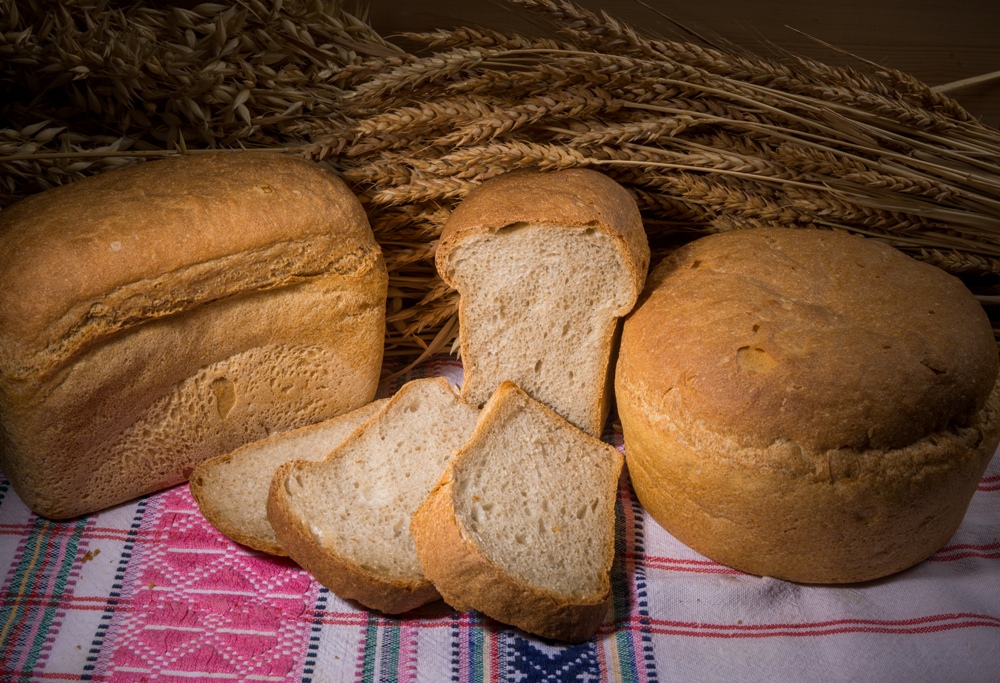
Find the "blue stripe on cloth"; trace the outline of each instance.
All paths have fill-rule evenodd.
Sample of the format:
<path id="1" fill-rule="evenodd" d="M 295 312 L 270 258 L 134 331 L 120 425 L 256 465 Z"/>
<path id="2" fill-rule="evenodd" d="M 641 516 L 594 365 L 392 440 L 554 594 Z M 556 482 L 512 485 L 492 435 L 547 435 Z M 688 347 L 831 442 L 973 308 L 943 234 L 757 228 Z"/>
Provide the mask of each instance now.
<path id="1" fill-rule="evenodd" d="M 612 637 L 616 640 L 617 666 L 623 683 L 634 683 L 639 681 L 633 631 L 627 627 L 631 619 L 632 611 L 632 588 L 629 567 L 629 549 L 632 543 L 629 533 L 629 526 L 626 522 L 625 496 L 620 495 L 616 501 L 616 552 L 611 575 L 613 602 L 613 623 L 615 627 Z"/>
<path id="2" fill-rule="evenodd" d="M 400 638 L 399 620 L 394 620 L 385 624 L 380 628 L 379 663 L 379 683 L 394 683 L 398 681 Z"/>
<path id="3" fill-rule="evenodd" d="M 460 613 L 454 612 L 451 616 L 451 638 L 450 679 L 453 683 L 457 683 L 461 680 L 460 676 L 461 672 L 461 646 L 460 635 L 461 631 L 460 624 Z"/>
<path id="4" fill-rule="evenodd" d="M 96 674 L 95 670 L 103 648 L 108 630 L 114 619 L 115 612 L 135 546 L 139 538 L 139 532 L 148 507 L 149 497 L 138 500 L 136 504 L 136 510 L 126 536 L 114 575 L 114 582 L 88 653 L 87 660 L 81 680 L 92 680 Z"/>
<path id="5" fill-rule="evenodd" d="M 314 675 L 323 627 L 323 616 L 326 611 L 330 592 L 328 588 L 320 586 L 314 608 L 314 616 L 311 628 L 301 683 L 312 683 L 312 676 Z"/>
<path id="6" fill-rule="evenodd" d="M 594 639 L 575 645 L 553 645 L 512 632 L 502 645 L 506 651 L 506 670 L 501 672 L 504 680 L 517 681 L 521 683 L 562 683 L 566 681 L 598 681 L 600 677 L 596 644 Z"/>
<path id="7" fill-rule="evenodd" d="M 651 623 L 648 600 L 646 567 L 644 562 L 645 552 L 645 535 L 643 509 L 629 487 L 629 508 L 627 512 L 631 514 L 632 527 L 632 537 L 630 541 L 635 557 L 633 569 L 634 573 L 636 603 L 635 608 L 638 618 L 641 653 L 636 651 L 634 641 L 632 644 L 637 666 L 643 666 L 645 670 L 645 682 L 654 683 L 658 680 L 652 638 Z M 623 503 L 623 513 L 626 511 Z"/>

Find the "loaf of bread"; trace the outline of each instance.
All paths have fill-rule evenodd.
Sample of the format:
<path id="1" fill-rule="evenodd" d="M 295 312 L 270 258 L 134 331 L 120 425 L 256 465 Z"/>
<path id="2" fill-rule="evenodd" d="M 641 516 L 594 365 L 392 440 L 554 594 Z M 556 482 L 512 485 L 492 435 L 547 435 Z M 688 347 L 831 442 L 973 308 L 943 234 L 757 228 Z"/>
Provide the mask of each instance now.
<path id="1" fill-rule="evenodd" d="M 440 276 L 460 293 L 459 331 L 464 373 L 462 398 L 479 406 L 507 379 L 591 435 L 600 435 L 608 412 L 611 384 L 610 360 L 617 337 L 619 318 L 631 310 L 642 288 L 648 267 L 649 248 L 637 206 L 626 190 L 602 174 L 582 168 L 548 173 L 516 172 L 485 181 L 460 204 L 446 223 L 435 257 Z"/>
<path id="2" fill-rule="evenodd" d="M 268 518 L 279 542 L 292 558 L 340 598 L 356 600 L 365 606 L 392 614 L 401 613 L 439 599 L 438 593 L 422 573 L 409 529 L 412 515 L 427 496 L 455 452 L 473 431 L 479 411 L 460 400 L 443 377 L 409 381 L 393 396 L 381 412 L 352 435 L 322 462 L 294 461 L 281 466 L 273 478 L 267 503 Z"/>
<path id="3" fill-rule="evenodd" d="M 855 582 L 878 578 L 911 567 L 941 548 L 959 526 L 972 495 L 1000 440 L 997 349 L 986 314 L 959 280 L 876 241 L 832 231 L 761 228 L 708 236 L 681 248 L 654 269 L 639 304 L 624 325 L 616 379 L 616 395 L 632 483 L 643 506 L 672 535 L 713 560 L 751 573 L 810 583 Z"/>
<path id="4" fill-rule="evenodd" d="M 355 410 L 321 422 L 271 436 L 201 462 L 191 474 L 189 488 L 201 512 L 209 523 L 232 540 L 265 553 L 282 556 L 287 554 L 279 543 L 267 519 L 266 504 L 271 482 L 279 467 L 290 461 L 321 461 L 385 406 L 387 399 L 381 399 Z"/>
<path id="5" fill-rule="evenodd" d="M 511 382 L 503 382 L 485 406 L 472 436 L 456 455 L 442 477 L 413 518 L 411 526 L 422 569 L 448 603 L 459 610 L 474 609 L 539 636 L 571 642 L 581 642 L 594 635 L 605 618 L 611 598 L 610 571 L 614 556 L 615 497 L 624 458 L 613 447 L 579 430 L 539 402 L 533 400 Z"/>
<path id="6" fill-rule="evenodd" d="M 0 467 L 24 502 L 40 515 L 61 519 L 98 510 L 185 480 L 197 462 L 275 433 L 323 420 L 371 402 L 376 390 L 382 357 L 387 276 L 383 259 L 358 200 L 338 178 L 315 163 L 276 153 L 204 153 L 146 163 L 60 187 L 24 200 L 0 213 Z"/>

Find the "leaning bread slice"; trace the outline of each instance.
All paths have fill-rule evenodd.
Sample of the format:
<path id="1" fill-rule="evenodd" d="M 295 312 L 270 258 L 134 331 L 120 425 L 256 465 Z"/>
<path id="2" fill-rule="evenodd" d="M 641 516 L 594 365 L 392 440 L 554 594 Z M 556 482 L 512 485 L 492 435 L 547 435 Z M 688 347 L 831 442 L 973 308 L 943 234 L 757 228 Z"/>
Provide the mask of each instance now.
<path id="1" fill-rule="evenodd" d="M 546 638 L 575 642 L 591 638 L 605 618 L 611 597 L 609 576 L 614 554 L 615 497 L 624 457 L 609 445 L 580 431 L 509 382 L 504 382 L 486 405 L 472 438 L 461 448 L 410 524 L 421 565 L 444 599 L 456 609 L 476 609 L 497 620 Z"/>
<path id="2" fill-rule="evenodd" d="M 376 417 L 362 426 L 322 462 L 290 462 L 280 467 L 272 480 L 267 506 L 268 518 L 282 547 L 291 557 L 337 595 L 387 613 L 401 613 L 437 599 L 438 593 L 422 573 L 409 529 L 412 514 L 424 500 L 457 449 L 473 431 L 479 410 L 459 399 L 445 378 L 414 380 L 403 386 Z"/>
<path id="3" fill-rule="evenodd" d="M 389 400 L 381 399 L 349 413 L 315 424 L 272 436 L 202 462 L 193 471 L 189 483 L 191 492 L 204 516 L 210 524 L 232 540 L 260 551 L 276 555 L 287 554 L 278 542 L 266 515 L 266 503 L 271 482 L 278 467 L 293 460 L 318 461 L 323 459 L 359 427 L 373 417 Z"/>
<path id="4" fill-rule="evenodd" d="M 599 437 L 608 411 L 610 391 L 610 365 L 619 318 L 631 311 L 644 284 L 649 261 L 649 248 L 636 202 L 623 187 L 600 173 L 582 168 L 555 172 L 516 172 L 489 180 L 466 197 L 449 218 L 436 253 L 436 266 L 443 280 L 459 291 L 459 336 L 464 369 L 462 399 L 481 406 L 504 380 L 514 381 L 524 391 L 588 433 Z"/>

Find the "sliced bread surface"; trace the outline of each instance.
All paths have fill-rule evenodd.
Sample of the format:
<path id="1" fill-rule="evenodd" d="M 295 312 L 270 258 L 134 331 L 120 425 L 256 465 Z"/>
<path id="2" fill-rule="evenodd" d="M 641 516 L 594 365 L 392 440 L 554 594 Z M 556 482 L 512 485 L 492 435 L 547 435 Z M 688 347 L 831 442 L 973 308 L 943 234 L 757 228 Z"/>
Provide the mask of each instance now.
<path id="1" fill-rule="evenodd" d="M 473 431 L 479 410 L 458 398 L 445 378 L 414 380 L 403 386 L 376 417 L 365 424 L 322 462 L 292 462 L 281 466 L 272 481 L 267 506 L 268 518 L 282 547 L 291 557 L 337 595 L 387 613 L 401 613 L 438 599 L 439 595 L 422 573 L 409 529 L 411 518 L 441 475 L 453 455 Z"/>
<path id="2" fill-rule="evenodd" d="M 504 382 L 486 405 L 472 438 L 462 447 L 410 524 L 423 570 L 449 604 L 458 609 L 476 609 L 493 618 L 543 637 L 575 643 L 593 637 L 606 615 L 611 596 L 610 571 L 614 556 L 615 495 L 624 457 L 612 447 L 584 433 L 529 396 L 511 382 Z"/>
<path id="3" fill-rule="evenodd" d="M 504 380 L 514 381 L 521 389 L 588 433 L 599 437 L 608 411 L 610 392 L 609 367 L 615 344 L 618 318 L 630 312 L 644 284 L 650 254 L 639 212 L 632 197 L 614 181 L 594 171 L 578 169 L 548 173 L 518 172 L 491 179 L 471 193 L 448 219 L 435 257 L 440 276 L 460 293 L 459 316 L 461 354 L 464 368 L 462 399 L 481 406 Z"/>
<path id="4" fill-rule="evenodd" d="M 257 550 L 275 555 L 288 555 L 279 543 L 267 518 L 266 505 L 270 484 L 279 466 L 294 460 L 318 461 L 323 459 L 359 427 L 377 414 L 387 403 L 389 399 L 380 399 L 349 413 L 312 425 L 272 436 L 202 462 L 193 471 L 189 483 L 191 492 L 204 516 L 210 524 L 232 540 Z"/>

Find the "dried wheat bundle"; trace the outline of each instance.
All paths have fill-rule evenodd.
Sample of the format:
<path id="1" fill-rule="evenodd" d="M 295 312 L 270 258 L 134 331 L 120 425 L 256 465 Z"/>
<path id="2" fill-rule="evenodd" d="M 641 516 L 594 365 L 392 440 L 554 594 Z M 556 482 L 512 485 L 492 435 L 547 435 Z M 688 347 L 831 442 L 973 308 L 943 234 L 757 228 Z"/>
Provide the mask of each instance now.
<path id="1" fill-rule="evenodd" d="M 229 4 L 203 4 L 193 7 L 112 4 L 105 0 L 83 0 L 67 4 L 26 0 L 0 0 L 0 123 L 0 161 L 2 205 L 39 190 L 117 166 L 163 154 L 219 148 L 295 148 L 309 141 L 295 130 L 304 118 L 326 119 L 338 116 L 341 91 L 334 78 L 344 67 L 372 57 L 390 58 L 403 53 L 376 34 L 363 20 L 341 10 L 339 2 L 299 0 L 274 3 L 252 0 Z"/>
<path id="2" fill-rule="evenodd" d="M 105 61 L 104 81 L 94 80 L 93 58 L 86 76 L 45 89 L 68 91 L 62 106 L 116 111 L 84 138 L 54 104 L 44 115 L 52 123 L 27 122 L 0 134 L 0 163 L 16 167 L 41 185 L 62 181 L 62 174 L 97 172 L 138 154 L 217 147 L 282 148 L 325 161 L 352 183 L 364 202 L 390 267 L 387 354 L 448 350 L 456 334 L 455 295 L 437 278 L 432 261 L 437 237 L 453 206 L 481 181 L 513 169 L 588 166 L 609 174 L 633 192 L 643 213 L 654 253 L 663 253 L 705 232 L 753 227 L 767 223 L 844 229 L 885 241 L 981 286 L 1000 282 L 1000 132 L 981 125 L 955 102 L 905 74 L 868 64 L 862 71 L 795 57 L 779 60 L 645 36 L 605 14 L 587 11 L 563 0 L 509 0 L 547 20 L 556 37 L 533 38 L 468 27 L 406 36 L 426 47 L 410 55 L 395 51 L 352 19 L 335 15 L 361 49 L 335 50 L 334 30 L 322 45 L 324 57 L 303 48 L 301 20 L 315 36 L 318 19 L 301 4 L 291 26 L 253 4 L 203 6 L 167 23 L 184 29 L 160 48 L 188 45 L 224 76 L 209 88 L 205 63 L 195 72 L 173 65 L 154 75 L 160 85 L 129 89 L 136 62 Z M 18 37 L 6 32 L 0 55 L 62 54 L 38 36 Z M 249 96 L 228 69 L 265 68 L 275 75 L 257 79 Z M 156 125 L 126 116 L 126 101 L 145 111 L 155 101 Z M 134 13 L 156 36 L 168 30 L 137 9 Z M 125 42 L 124 24 L 102 28 Z M 66 150 L 63 158 L 43 160 L 48 149 Z M 33 64 L 68 64 L 50 55 Z M 996 299 L 984 288 L 984 304 Z M 17 155 L 18 144 L 33 153 Z"/>
<path id="3" fill-rule="evenodd" d="M 590 12 L 563 0 L 510 0 L 515 4 L 549 18 L 560 39 L 532 39 L 469 28 L 406 36 L 429 47 L 428 52 L 348 82 L 342 109 L 351 123 L 316 121 L 314 156 L 329 159 L 359 188 L 373 216 L 432 206 L 445 213 L 480 181 L 519 168 L 555 169 L 586 165 L 603 171 L 633 191 L 642 210 L 654 251 L 663 253 L 701 233 L 775 223 L 846 230 L 877 238 L 979 284 L 1000 279 L 1000 132 L 984 127 L 953 101 L 904 74 L 876 67 L 861 71 L 800 58 L 779 61 L 645 37 L 607 15 Z M 448 347 L 453 300 L 435 279 L 425 298 L 398 312 L 394 319 L 409 335 L 437 334 L 431 351 Z M 439 214 L 433 220 L 413 219 L 431 240 L 442 225 Z"/>

